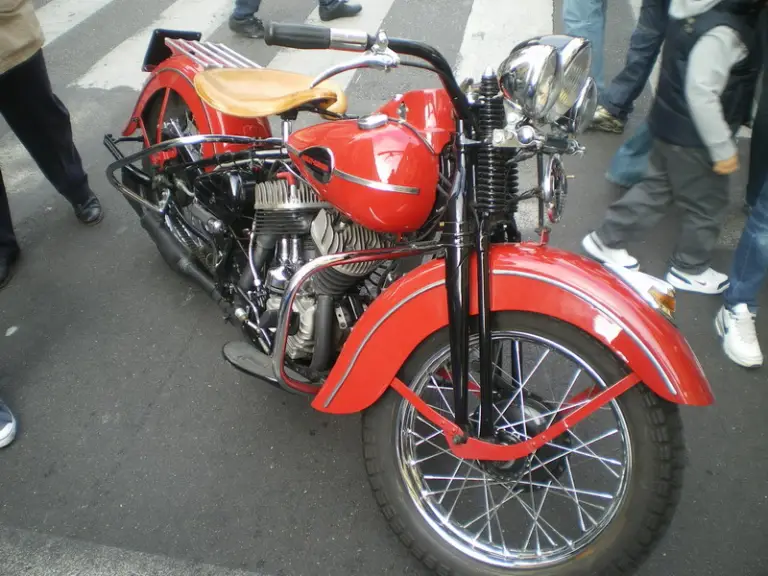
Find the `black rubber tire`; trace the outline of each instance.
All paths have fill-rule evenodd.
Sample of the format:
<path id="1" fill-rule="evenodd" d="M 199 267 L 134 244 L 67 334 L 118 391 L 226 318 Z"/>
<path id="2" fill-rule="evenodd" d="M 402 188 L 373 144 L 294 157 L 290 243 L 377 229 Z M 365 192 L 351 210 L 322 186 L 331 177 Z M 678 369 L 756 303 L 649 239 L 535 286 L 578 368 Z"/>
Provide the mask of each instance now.
<path id="1" fill-rule="evenodd" d="M 487 575 L 492 576 L 611 576 L 632 574 L 646 558 L 664 534 L 674 514 L 681 491 L 685 461 L 683 430 L 678 406 L 663 400 L 643 384 L 638 384 L 617 399 L 626 421 L 634 457 L 633 475 L 629 480 L 625 500 L 611 523 L 579 554 L 566 563 L 543 568 L 508 570 L 482 563 L 457 551 L 424 521 L 408 495 L 397 465 L 396 448 L 397 441 L 396 416 L 403 398 L 391 389 L 363 415 L 364 456 L 370 483 L 376 499 L 391 528 L 411 553 L 436 574 L 443 576 Z M 511 312 L 495 314 L 494 330 L 515 330 L 545 337 L 566 347 L 584 359 L 610 384 L 627 373 L 621 363 L 607 348 L 576 327 L 542 315 Z M 426 339 L 405 363 L 399 376 L 409 386 L 424 363 L 449 344 L 447 331 L 443 330 Z"/>

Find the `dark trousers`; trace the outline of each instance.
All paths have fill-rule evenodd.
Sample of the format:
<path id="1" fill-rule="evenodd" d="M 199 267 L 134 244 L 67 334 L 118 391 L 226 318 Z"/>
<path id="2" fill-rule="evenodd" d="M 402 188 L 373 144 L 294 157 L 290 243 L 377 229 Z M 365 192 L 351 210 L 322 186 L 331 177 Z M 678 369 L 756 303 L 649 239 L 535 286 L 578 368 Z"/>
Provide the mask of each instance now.
<path id="1" fill-rule="evenodd" d="M 644 90 L 662 46 L 668 22 L 668 15 L 670 0 L 643 0 L 636 28 L 631 37 L 624 68 L 612 81 L 604 93 L 600 95 L 600 102 L 610 114 L 625 120 L 633 110 L 634 103 Z"/>
<path id="2" fill-rule="evenodd" d="M 753 121 L 750 157 L 749 176 L 746 197 L 746 202 L 751 206 L 755 206 L 768 176 L 768 75 L 765 71 L 765 67 L 768 62 L 768 10 L 763 10 L 761 17 L 761 53 L 763 69 L 763 76 L 758 105 Z"/>
<path id="3" fill-rule="evenodd" d="M 17 137 L 32 157 L 44 175 L 57 191 L 73 204 L 80 204 L 88 198 L 89 192 L 88 180 L 80 157 L 73 140 L 69 112 L 52 90 L 42 50 L 40 50 L 29 60 L 0 75 L 0 112 Z M 13 228 L 6 190 L 0 173 L 0 257 L 18 248 Z"/>
<path id="4" fill-rule="evenodd" d="M 660 221 L 674 202 L 682 209 L 678 241 L 671 258 L 670 264 L 682 272 L 693 274 L 704 272 L 708 267 L 719 236 L 729 200 L 728 176 L 718 175 L 713 171 L 708 151 L 704 149 L 680 148 L 654 139 L 649 156 L 649 165 L 644 179 L 635 185 L 610 207 L 603 222 L 597 232 L 599 238 L 607 247 L 620 248 L 626 242 L 640 237 Z"/>

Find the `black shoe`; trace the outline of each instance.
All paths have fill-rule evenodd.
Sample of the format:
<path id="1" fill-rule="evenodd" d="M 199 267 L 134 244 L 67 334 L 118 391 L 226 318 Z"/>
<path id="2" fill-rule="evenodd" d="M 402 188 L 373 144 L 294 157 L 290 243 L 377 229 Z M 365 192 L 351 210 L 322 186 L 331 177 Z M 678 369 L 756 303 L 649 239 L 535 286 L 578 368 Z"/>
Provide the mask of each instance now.
<path id="1" fill-rule="evenodd" d="M 5 256 L 0 256 L 0 290 L 7 286 L 13 276 L 18 261 L 20 256 L 20 251 L 18 248 Z"/>
<path id="2" fill-rule="evenodd" d="M 322 21 L 328 21 L 340 18 L 351 17 L 357 15 L 362 9 L 362 5 L 349 3 L 345 0 L 338 0 L 338 1 L 329 6 L 319 6 L 319 14 Z"/>
<path id="3" fill-rule="evenodd" d="M 82 223 L 86 225 L 95 225 L 102 221 L 103 215 L 103 211 L 100 202 L 93 192 L 90 192 L 89 196 L 83 203 L 73 205 L 76 217 Z"/>
<path id="4" fill-rule="evenodd" d="M 235 18 L 234 16 L 230 16 L 229 21 L 229 29 L 239 35 L 256 39 L 264 38 L 265 32 L 265 28 L 262 20 L 252 15 L 243 19 Z"/>

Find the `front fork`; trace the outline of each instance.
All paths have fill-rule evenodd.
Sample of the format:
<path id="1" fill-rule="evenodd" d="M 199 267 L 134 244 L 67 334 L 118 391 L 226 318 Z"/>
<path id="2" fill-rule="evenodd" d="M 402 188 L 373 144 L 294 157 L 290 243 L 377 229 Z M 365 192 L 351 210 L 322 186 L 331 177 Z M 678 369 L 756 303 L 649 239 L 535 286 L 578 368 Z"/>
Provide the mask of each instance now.
<path id="1" fill-rule="evenodd" d="M 458 176 L 447 207 L 444 231 L 448 241 L 446 251 L 446 287 L 447 291 L 452 384 L 454 400 L 454 421 L 463 432 L 463 437 L 455 438 L 455 442 L 467 441 L 470 432 L 469 411 L 469 380 L 470 258 L 471 251 L 474 247 L 478 253 L 477 279 L 478 285 L 480 389 L 479 437 L 490 438 L 494 435 L 493 397 L 494 387 L 494 366 L 490 298 L 490 263 L 491 227 L 489 219 L 480 217 L 475 230 L 471 230 L 467 204 L 473 179 L 468 172 L 466 143 L 461 137 L 458 144 Z M 520 386 L 520 355 L 518 350 L 514 350 L 512 356 L 512 374 Z M 512 241 L 519 241 L 516 234 Z"/>

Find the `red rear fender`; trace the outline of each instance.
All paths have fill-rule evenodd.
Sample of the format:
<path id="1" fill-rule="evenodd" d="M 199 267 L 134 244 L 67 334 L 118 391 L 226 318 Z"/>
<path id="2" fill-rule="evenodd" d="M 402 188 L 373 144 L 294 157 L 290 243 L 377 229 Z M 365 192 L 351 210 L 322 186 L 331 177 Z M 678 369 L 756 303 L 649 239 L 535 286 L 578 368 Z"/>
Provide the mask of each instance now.
<path id="1" fill-rule="evenodd" d="M 569 323 L 588 333 L 614 351 L 642 381 L 662 397 L 675 403 L 693 405 L 710 405 L 714 399 L 706 377 L 694 353 L 681 333 L 628 286 L 598 263 L 575 254 L 539 245 L 520 244 L 493 247 L 491 254 L 491 306 L 494 311 L 522 311 L 547 315 Z M 365 409 L 375 402 L 392 382 L 411 353 L 430 335 L 448 325 L 444 260 L 434 260 L 421 266 L 392 285 L 369 307 L 355 326 L 326 382 L 312 403 L 316 410 L 333 413 L 354 413 Z M 477 314 L 477 296 L 473 287 L 470 300 L 472 314 Z M 476 278 L 476 262 L 473 258 L 470 278 Z"/>
<path id="2" fill-rule="evenodd" d="M 271 137 L 271 129 L 267 118 L 240 118 L 227 115 L 212 108 L 201 100 L 194 87 L 194 76 L 203 69 L 186 55 L 175 55 L 162 62 L 150 73 L 140 94 L 130 119 L 123 131 L 123 136 L 129 136 L 140 130 L 147 144 L 147 133 L 152 134 L 152 140 L 157 141 L 158 125 L 144 126 L 149 121 L 148 114 L 149 108 L 159 99 L 162 103 L 160 108 L 164 111 L 170 90 L 177 93 L 183 100 L 192 114 L 199 133 L 239 135 L 261 138 Z M 203 156 L 237 150 L 243 147 L 229 144 L 203 145 Z"/>

